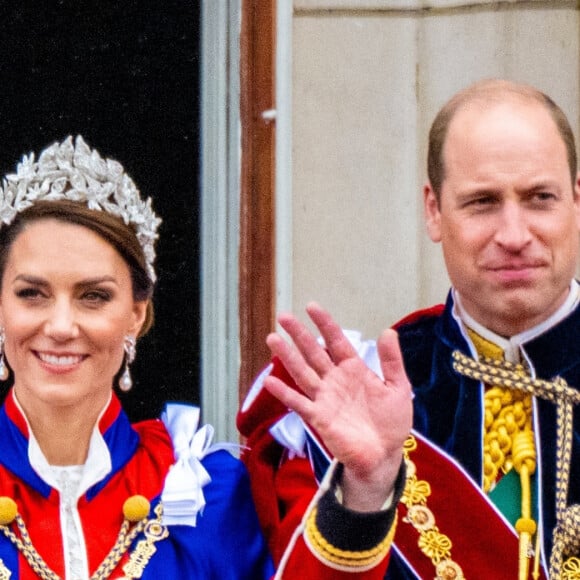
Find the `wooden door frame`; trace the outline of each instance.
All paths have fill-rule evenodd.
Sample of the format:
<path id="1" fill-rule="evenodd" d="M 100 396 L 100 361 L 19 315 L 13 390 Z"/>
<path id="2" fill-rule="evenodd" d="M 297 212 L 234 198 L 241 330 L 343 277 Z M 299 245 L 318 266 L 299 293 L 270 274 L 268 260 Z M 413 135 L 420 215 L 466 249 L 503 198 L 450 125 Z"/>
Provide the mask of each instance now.
<path id="1" fill-rule="evenodd" d="M 240 349 L 239 398 L 243 399 L 255 376 L 271 357 L 265 342 L 266 335 L 275 328 L 276 290 L 275 261 L 275 162 L 276 126 L 275 117 L 276 97 L 275 93 L 276 79 L 276 0 L 242 0 L 240 52 L 240 98 L 241 144 L 239 282 L 239 329 Z"/>

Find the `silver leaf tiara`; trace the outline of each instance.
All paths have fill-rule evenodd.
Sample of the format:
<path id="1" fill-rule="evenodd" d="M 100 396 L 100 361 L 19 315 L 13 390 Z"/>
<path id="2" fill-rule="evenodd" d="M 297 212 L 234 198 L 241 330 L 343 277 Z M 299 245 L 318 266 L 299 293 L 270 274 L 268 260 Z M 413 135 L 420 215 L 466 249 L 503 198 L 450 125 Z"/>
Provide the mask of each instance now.
<path id="1" fill-rule="evenodd" d="M 157 230 L 162 220 L 155 215 L 151 206 L 151 198 L 143 201 L 137 188 L 120 163 L 110 159 L 103 159 L 97 151 L 89 147 L 80 135 L 74 140 L 71 135 L 61 143 L 56 142 L 42 151 L 36 162 L 34 152 L 22 158 L 15 173 L 4 176 L 0 193 L 0 222 L 10 224 L 18 213 L 31 206 L 37 201 L 44 200 L 48 201 L 67 200 L 83 202 L 91 209 L 104 211 L 121 218 L 127 225 L 131 224 L 135 227 L 137 238 L 143 250 L 149 275 L 154 283 L 156 277 L 153 265 L 155 258 L 155 241 L 158 237 Z"/>

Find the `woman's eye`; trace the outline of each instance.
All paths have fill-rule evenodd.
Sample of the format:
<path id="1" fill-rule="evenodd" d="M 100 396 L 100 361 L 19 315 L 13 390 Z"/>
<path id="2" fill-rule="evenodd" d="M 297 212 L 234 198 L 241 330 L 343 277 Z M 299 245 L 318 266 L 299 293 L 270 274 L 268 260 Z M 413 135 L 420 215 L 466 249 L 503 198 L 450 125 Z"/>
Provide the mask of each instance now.
<path id="1" fill-rule="evenodd" d="M 42 293 L 38 288 L 30 287 L 18 289 L 15 293 L 18 298 L 27 299 L 31 299 L 35 298 L 42 297 Z"/>
<path id="2" fill-rule="evenodd" d="M 97 304 L 97 303 L 108 302 L 111 300 L 111 296 L 109 292 L 103 291 L 88 291 L 83 296 L 83 300 L 88 301 L 86 302 Z"/>

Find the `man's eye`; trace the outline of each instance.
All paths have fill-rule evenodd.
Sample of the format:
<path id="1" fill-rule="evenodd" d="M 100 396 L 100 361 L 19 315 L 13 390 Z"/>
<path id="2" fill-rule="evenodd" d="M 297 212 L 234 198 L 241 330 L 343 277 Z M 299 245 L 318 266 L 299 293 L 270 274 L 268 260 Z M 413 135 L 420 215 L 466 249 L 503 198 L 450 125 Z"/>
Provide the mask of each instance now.
<path id="1" fill-rule="evenodd" d="M 538 193 L 533 194 L 532 199 L 539 201 L 551 201 L 555 199 L 556 199 L 556 197 L 553 193 L 547 192 L 538 192 Z"/>
<path id="2" fill-rule="evenodd" d="M 466 207 L 479 208 L 484 208 L 492 205 L 496 202 L 495 198 L 489 196 L 480 197 L 474 198 L 470 200 L 466 203 Z"/>

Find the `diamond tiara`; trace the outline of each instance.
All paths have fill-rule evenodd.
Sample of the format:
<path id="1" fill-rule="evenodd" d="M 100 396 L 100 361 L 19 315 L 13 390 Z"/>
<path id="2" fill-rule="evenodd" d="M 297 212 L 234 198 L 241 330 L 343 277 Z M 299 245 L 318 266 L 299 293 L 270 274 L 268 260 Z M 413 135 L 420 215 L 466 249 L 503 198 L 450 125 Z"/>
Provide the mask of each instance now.
<path id="1" fill-rule="evenodd" d="M 121 218 L 127 225 L 131 224 L 135 227 L 137 238 L 143 250 L 149 275 L 154 283 L 156 277 L 153 265 L 155 258 L 155 241 L 158 237 L 157 229 L 162 220 L 155 215 L 151 206 L 151 198 L 143 201 L 137 188 L 120 163 L 110 159 L 103 159 L 97 151 L 89 147 L 80 135 L 74 140 L 71 135 L 61 143 L 56 142 L 42 151 L 36 162 L 34 153 L 24 157 L 18 164 L 16 174 L 5 175 L 0 190 L 0 223 L 10 224 L 18 213 L 31 206 L 37 201 L 44 200 L 49 201 L 68 200 L 86 203 L 89 209 L 100 210 Z"/>

